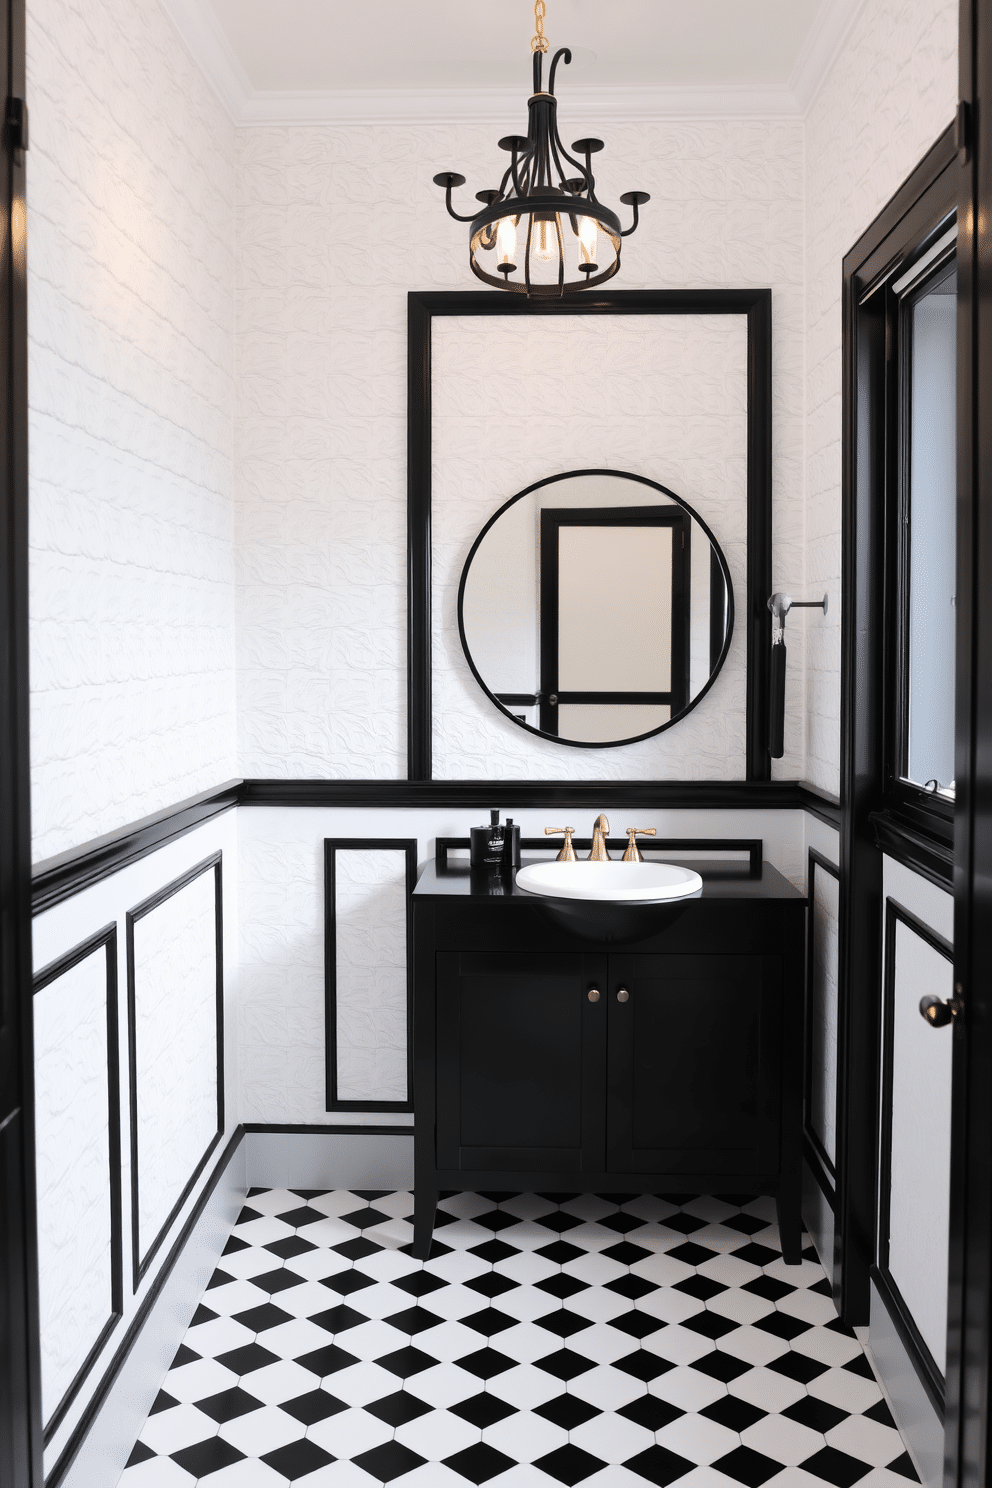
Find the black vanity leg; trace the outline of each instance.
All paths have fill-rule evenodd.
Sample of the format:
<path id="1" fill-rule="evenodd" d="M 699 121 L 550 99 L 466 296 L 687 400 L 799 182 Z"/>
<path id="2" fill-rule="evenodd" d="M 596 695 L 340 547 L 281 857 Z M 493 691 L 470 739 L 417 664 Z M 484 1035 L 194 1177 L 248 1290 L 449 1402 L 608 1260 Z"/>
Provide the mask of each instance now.
<path id="1" fill-rule="evenodd" d="M 801 1210 L 801 1172 L 792 1177 L 783 1178 L 776 1200 L 778 1222 L 783 1258 L 786 1265 L 799 1265 L 802 1261 L 802 1244 L 803 1226 Z"/>
<path id="2" fill-rule="evenodd" d="M 414 1202 L 414 1237 L 412 1253 L 416 1259 L 427 1260 L 430 1254 L 438 1197 L 438 1190 L 419 1183 L 415 1185 Z"/>

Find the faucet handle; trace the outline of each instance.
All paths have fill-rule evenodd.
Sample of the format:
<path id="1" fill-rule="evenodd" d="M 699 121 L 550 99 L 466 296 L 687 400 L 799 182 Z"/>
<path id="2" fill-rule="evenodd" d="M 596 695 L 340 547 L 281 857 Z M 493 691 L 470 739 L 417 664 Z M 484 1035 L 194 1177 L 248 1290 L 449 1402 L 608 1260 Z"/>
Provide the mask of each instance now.
<path id="1" fill-rule="evenodd" d="M 645 829 L 629 828 L 625 830 L 628 838 L 628 845 L 623 857 L 623 862 L 643 862 L 643 857 L 637 845 L 636 840 L 636 835 L 646 835 L 655 836 L 657 829 L 653 828 Z"/>
<path id="2" fill-rule="evenodd" d="M 556 861 L 576 861 L 576 856 L 572 843 L 572 837 L 577 829 L 573 827 L 554 828 L 545 827 L 545 835 L 551 835 L 564 834 L 565 840 L 562 848 L 557 857 Z"/>

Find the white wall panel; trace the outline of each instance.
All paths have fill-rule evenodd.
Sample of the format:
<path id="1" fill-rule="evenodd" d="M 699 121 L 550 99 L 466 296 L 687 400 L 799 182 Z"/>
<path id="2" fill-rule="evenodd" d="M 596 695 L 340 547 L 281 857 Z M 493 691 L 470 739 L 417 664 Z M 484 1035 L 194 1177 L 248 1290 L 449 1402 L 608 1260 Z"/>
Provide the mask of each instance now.
<path id="1" fill-rule="evenodd" d="M 747 326 L 745 316 L 644 316 L 557 319 L 439 318 L 433 325 L 433 736 L 435 778 L 650 779 L 662 777 L 744 779 L 746 738 Z M 716 684 L 693 712 L 670 730 L 640 744 L 596 751 L 558 746 L 520 730 L 489 703 L 471 674 L 457 635 L 457 591 L 464 563 L 480 529 L 502 503 L 533 482 L 568 469 L 614 468 L 646 475 L 682 496 L 712 529 L 729 562 L 738 617 L 730 651 Z M 590 609 L 613 604 L 617 584 L 650 582 L 649 572 L 604 575 L 599 590 L 587 596 Z M 633 502 L 645 493 L 634 487 Z"/>
<path id="2" fill-rule="evenodd" d="M 238 500 L 238 695 L 241 768 L 247 776 L 396 778 L 405 775 L 406 291 L 478 286 L 468 270 L 465 228 L 448 220 L 430 175 L 455 153 L 474 190 L 490 181 L 499 161 L 492 127 L 408 127 L 253 126 L 238 130 L 238 399 L 235 442 Z M 634 179 L 653 195 L 638 233 L 625 244 L 621 287 L 767 286 L 773 289 L 775 584 L 803 592 L 803 141 L 800 121 L 671 121 L 613 127 L 597 178 L 604 199 L 615 199 Z M 515 383 L 502 358 L 518 343 L 488 321 L 484 353 L 449 357 L 436 395 L 484 410 L 486 377 L 509 380 L 515 417 L 503 418 L 493 398 L 486 413 L 463 419 L 460 447 L 472 458 L 487 441 L 496 451 L 481 479 L 477 463 L 467 484 L 450 481 L 441 502 L 459 522 L 462 501 L 482 517 L 531 478 L 544 438 L 559 469 L 571 466 L 570 436 L 612 465 L 653 474 L 689 449 L 700 468 L 699 481 L 682 468 L 683 484 L 713 488 L 702 476 L 704 436 L 683 431 L 713 408 L 692 349 L 684 349 L 695 395 L 682 402 L 671 349 L 657 367 L 654 334 L 627 321 L 600 364 L 582 351 L 566 378 L 567 337 L 543 322 L 554 379 L 542 381 L 538 357 Z M 590 773 L 588 753 L 538 744 L 496 715 L 478 738 L 486 704 L 481 695 L 469 707 L 462 696 L 444 748 L 449 773 L 529 773 Z M 723 773 L 725 728 L 715 707 L 709 716 L 717 745 L 680 725 L 635 766 L 626 750 L 601 764 L 613 774 L 653 767 L 677 775 Z M 773 767 L 781 779 L 802 774 L 802 652 L 795 648 L 785 758 Z M 628 335 L 634 364 L 665 372 L 664 400 L 653 396 L 624 371 Z M 709 330 L 699 352 L 713 354 L 712 386 L 726 386 Z M 445 594 L 443 667 L 454 637 L 451 599 Z M 649 412 L 664 410 L 672 440 L 657 442 Z M 463 550 L 466 533 L 459 527 L 450 540 Z M 723 699 L 737 722 L 730 688 Z"/>
<path id="3" fill-rule="evenodd" d="M 212 865 L 179 890 L 136 917 L 129 916 L 132 963 L 130 967 L 133 1030 L 132 1079 L 136 1102 L 132 1115 L 137 1164 L 132 1174 L 137 1216 L 136 1259 L 142 1265 L 218 1133 L 218 1079 L 219 1075 L 215 871 Z"/>
<path id="4" fill-rule="evenodd" d="M 406 1101 L 413 1098 L 407 1081 L 407 987 L 406 856 L 401 850 L 363 849 L 336 850 L 334 908 L 336 963 L 337 1096 L 340 1101 Z"/>
<path id="5" fill-rule="evenodd" d="M 805 597 L 830 593 L 831 605 L 826 618 L 812 612 L 790 621 L 791 651 L 805 645 L 808 695 L 805 778 L 825 790 L 838 791 L 840 774 L 841 496 L 841 260 L 953 117 L 957 106 L 957 0 L 867 0 L 805 122 L 806 231 L 805 414 L 807 468 Z"/>
<path id="6" fill-rule="evenodd" d="M 110 1107 L 108 1069 L 117 1070 L 117 1050 L 108 1044 L 108 949 L 104 942 L 34 995 L 36 1165 L 43 1416 L 47 1424 L 71 1387 L 119 1303 L 112 1286 L 114 1261 L 120 1266 L 120 1235 L 114 1236 L 113 1212 L 119 1176 L 110 1120 L 119 1121 L 119 1111 Z"/>
<path id="7" fill-rule="evenodd" d="M 837 1078 L 839 909 L 839 880 L 820 864 L 814 868 L 809 918 L 809 932 L 812 937 L 811 981 L 808 990 L 808 1010 L 811 1063 L 809 1101 L 809 1120 L 815 1134 L 831 1163 L 836 1165 L 836 1100 Z"/>
<path id="8" fill-rule="evenodd" d="M 159 7 L 139 0 L 30 0 L 27 10 L 27 56 L 31 125 L 28 283 L 31 503 L 32 819 L 36 860 L 60 852 L 235 775 L 232 466 L 234 269 L 234 128 Z"/>

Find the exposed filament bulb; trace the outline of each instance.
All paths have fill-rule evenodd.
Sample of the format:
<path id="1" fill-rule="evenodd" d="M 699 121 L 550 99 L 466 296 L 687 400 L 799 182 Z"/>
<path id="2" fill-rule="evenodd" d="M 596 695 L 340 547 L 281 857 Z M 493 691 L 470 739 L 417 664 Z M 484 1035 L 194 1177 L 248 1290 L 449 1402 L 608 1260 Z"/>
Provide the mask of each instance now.
<path id="1" fill-rule="evenodd" d="M 596 264 L 596 259 L 598 239 L 598 224 L 594 218 L 582 215 L 578 220 L 578 228 L 580 255 L 580 262 L 592 265 Z"/>
<path id="2" fill-rule="evenodd" d="M 546 263 L 558 263 L 558 239 L 556 221 L 541 220 L 536 223 L 538 236 L 534 254 L 539 261 Z"/>

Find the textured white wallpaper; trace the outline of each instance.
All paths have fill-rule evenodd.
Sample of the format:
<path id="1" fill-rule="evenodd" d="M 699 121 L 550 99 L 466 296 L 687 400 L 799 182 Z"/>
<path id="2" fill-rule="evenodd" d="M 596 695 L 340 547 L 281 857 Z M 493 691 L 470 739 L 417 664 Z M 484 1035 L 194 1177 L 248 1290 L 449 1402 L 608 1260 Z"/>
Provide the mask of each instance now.
<path id="1" fill-rule="evenodd" d="M 384 849 L 348 850 L 335 852 L 335 896 L 338 1099 L 407 1101 L 407 1001 L 406 868 L 404 852 Z"/>
<path id="2" fill-rule="evenodd" d="M 143 1260 L 217 1130 L 217 1005 L 214 868 L 210 868 L 134 923 L 135 1060 L 137 1073 L 137 1171 L 140 1256 Z"/>
<path id="3" fill-rule="evenodd" d="M 103 945 L 34 996 L 35 1085 L 38 1245 L 43 1414 L 47 1422 L 62 1399 L 111 1315 L 111 1177 L 109 1156 L 107 1010 L 107 952 Z"/>
<path id="4" fill-rule="evenodd" d="M 569 779 L 743 778 L 745 773 L 746 624 L 747 332 L 745 316 L 645 316 L 576 318 L 563 321 L 447 318 L 434 323 L 433 400 L 433 510 L 434 774 L 436 778 Z M 457 588 L 466 558 L 478 531 L 504 501 L 534 481 L 566 470 L 598 467 L 628 470 L 659 481 L 686 499 L 715 532 L 730 565 L 738 618 L 728 658 L 715 685 L 695 710 L 673 728 L 640 744 L 594 751 L 552 744 L 519 730 L 489 702 L 471 675 L 457 634 Z M 608 606 L 623 575 L 611 574 L 588 603 Z M 643 584 L 649 576 L 639 571 L 632 580 Z"/>
<path id="5" fill-rule="evenodd" d="M 34 857 L 64 850 L 235 775 L 232 454 L 234 273 L 234 129 L 159 6 L 137 0 L 29 0 L 27 38 L 31 147 L 28 159 L 31 539 L 30 576 Z"/>
<path id="6" fill-rule="evenodd" d="M 842 386 L 841 319 L 842 258 L 954 116 L 957 103 L 957 0 L 868 0 L 806 121 L 806 506 L 806 584 L 809 598 L 830 592 L 831 604 L 826 619 L 811 611 L 789 628 L 793 635 L 801 626 L 805 637 L 807 680 L 806 779 L 828 791 L 839 792 L 840 753 L 841 393 Z"/>
<path id="7" fill-rule="evenodd" d="M 237 354 L 238 388 L 235 452 L 238 511 L 238 688 L 241 767 L 245 775 L 394 778 L 405 774 L 406 293 L 408 289 L 473 289 L 464 228 L 448 219 L 431 174 L 453 163 L 470 178 L 464 194 L 490 184 L 499 162 L 493 127 L 262 127 L 238 130 Z M 773 290 L 775 584 L 797 593 L 803 588 L 803 130 L 800 121 L 723 120 L 613 127 L 598 179 L 606 200 L 635 184 L 653 194 L 639 230 L 625 245 L 621 287 L 771 286 Z M 559 332 L 557 380 L 528 425 L 525 380 L 513 387 L 514 426 L 466 415 L 459 439 L 500 445 L 499 500 L 561 464 L 569 435 L 589 425 L 585 447 L 609 453 L 608 463 L 654 475 L 673 455 L 650 416 L 655 406 L 626 369 L 628 331 L 634 369 L 658 359 L 653 335 L 628 323 L 600 368 L 579 357 L 566 380 Z M 486 700 L 469 703 L 460 680 L 459 723 L 446 723 L 444 770 L 450 774 L 531 773 L 539 756 L 543 774 L 635 773 L 634 751 L 605 757 L 533 743 L 498 717 L 486 729 L 484 757 L 478 737 Z M 485 407 L 485 377 L 498 374 L 507 331 L 474 326 L 471 363 L 459 356 L 457 328 L 438 332 L 445 369 L 434 382 L 438 406 Z M 714 778 L 728 773 L 732 722 L 702 754 L 684 725 L 639 751 L 641 770 Z M 775 769 L 784 778 L 802 773 L 802 655 L 795 649 L 786 757 Z M 703 408 L 679 407 L 679 434 L 726 384 L 720 368 L 707 375 L 687 351 Z M 666 397 L 680 397 L 673 347 L 662 342 Z M 678 451 L 682 461 L 702 453 L 697 428 Z M 587 417 L 605 394 L 611 419 Z M 498 503 L 493 489 L 475 507 L 484 516 Z M 567 90 L 563 90 L 561 117 L 569 128 Z M 624 396 L 634 416 L 617 416 Z M 716 350 L 711 328 L 701 350 Z M 453 633 L 445 623 L 442 657 Z"/>

